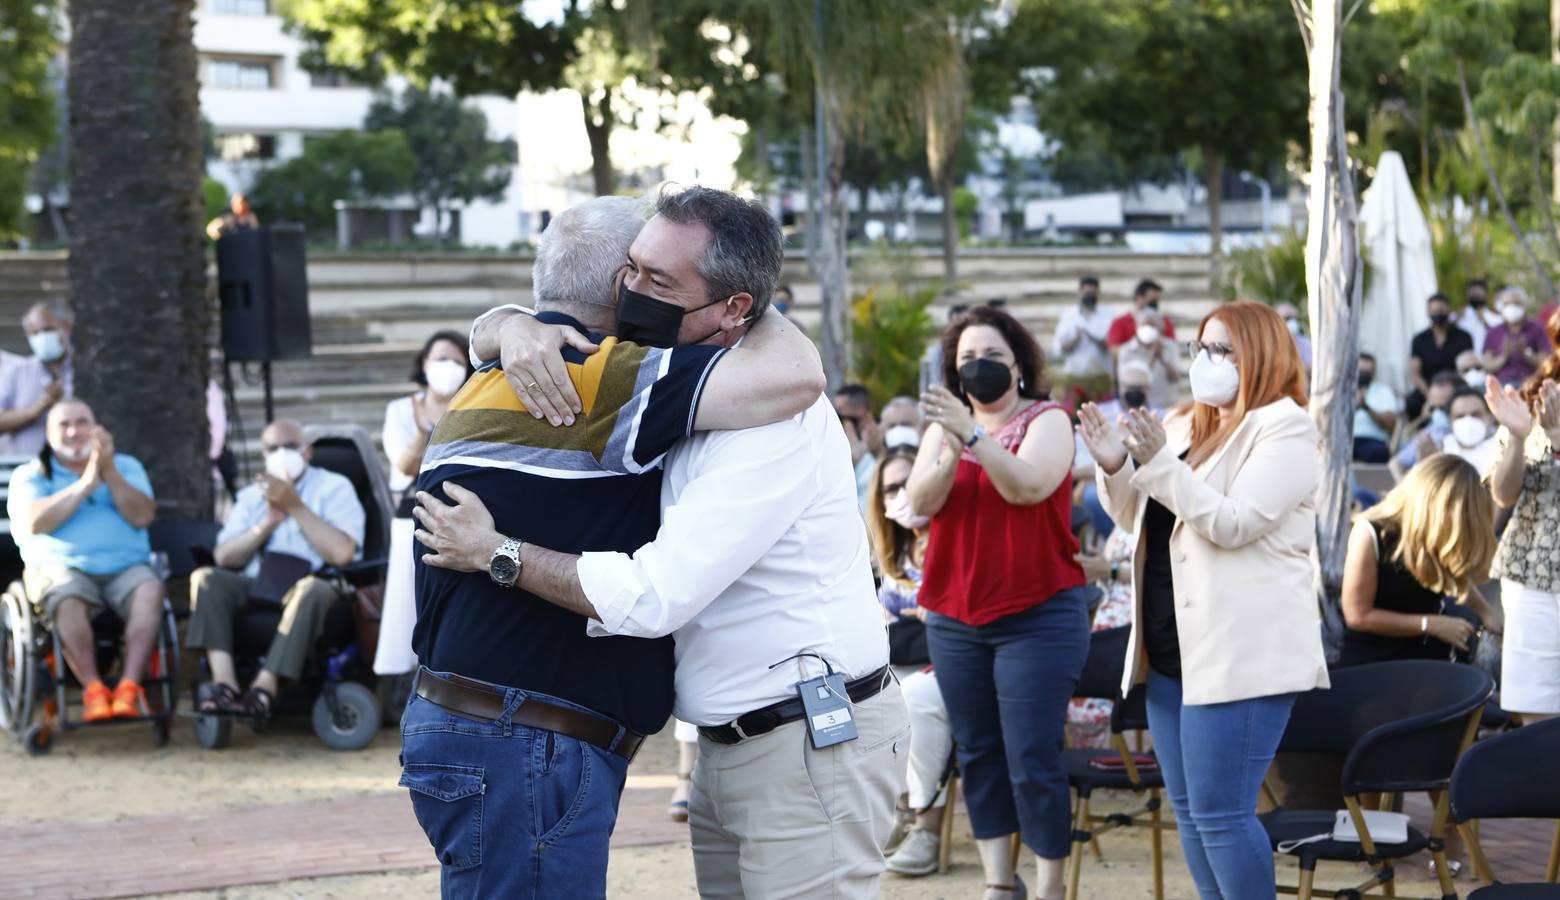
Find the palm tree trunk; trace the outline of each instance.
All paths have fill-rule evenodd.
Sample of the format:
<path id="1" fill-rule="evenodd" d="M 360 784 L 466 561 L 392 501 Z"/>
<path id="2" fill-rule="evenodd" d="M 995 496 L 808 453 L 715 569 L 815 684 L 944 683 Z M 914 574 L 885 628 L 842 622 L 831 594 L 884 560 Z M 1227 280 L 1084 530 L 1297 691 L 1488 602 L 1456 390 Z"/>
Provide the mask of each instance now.
<path id="1" fill-rule="evenodd" d="M 956 290 L 957 280 L 957 259 L 959 232 L 955 207 L 955 181 L 950 170 L 938 182 L 938 189 L 942 204 L 942 214 L 941 218 L 944 272 L 943 292 L 950 294 Z"/>
<path id="2" fill-rule="evenodd" d="M 1221 279 L 1222 257 L 1222 190 L 1223 156 L 1217 147 L 1210 145 L 1203 148 L 1205 186 L 1207 191 L 1210 243 L 1210 279 L 1211 287 L 1217 296 Z"/>
<path id="3" fill-rule="evenodd" d="M 1550 248 L 1556 259 L 1560 259 L 1560 231 L 1553 216 L 1551 197 L 1545 185 L 1546 175 L 1543 156 L 1543 144 L 1540 136 L 1535 136 L 1533 142 L 1533 170 L 1535 194 L 1538 208 L 1545 225 L 1545 232 Z"/>
<path id="4" fill-rule="evenodd" d="M 1317 523 L 1316 582 L 1330 657 L 1342 636 L 1341 589 L 1350 526 L 1352 445 L 1352 419 L 1357 385 L 1359 320 L 1363 266 L 1357 243 L 1358 226 L 1354 184 L 1348 155 L 1341 74 L 1343 18 L 1339 0 L 1313 0 L 1309 17 L 1301 13 L 1300 27 L 1308 49 L 1310 75 L 1311 171 L 1305 271 L 1313 351 L 1310 413 L 1322 436 L 1319 487 L 1316 495 Z"/>
<path id="5" fill-rule="evenodd" d="M 1503 217 L 1514 235 L 1538 278 L 1545 298 L 1555 298 L 1554 286 L 1546 268 L 1541 262 L 1532 248 L 1527 236 L 1518 223 L 1511 210 L 1485 141 L 1481 124 L 1475 113 L 1468 87 L 1464 62 L 1457 60 L 1457 81 L 1467 123 L 1472 131 L 1480 157 Z"/>
<path id="6" fill-rule="evenodd" d="M 831 392 L 844 383 L 847 376 L 850 347 L 846 230 L 848 214 L 844 196 L 844 163 L 845 145 L 843 129 L 832 121 L 828 129 L 825 165 L 826 195 L 823 199 L 818 268 L 821 293 L 821 356 Z"/>
<path id="7" fill-rule="evenodd" d="M 76 321 L 74 332 L 74 388 L 113 434 L 117 450 L 136 456 L 148 468 L 162 516 L 208 519 L 211 512 L 209 433 L 205 409 L 211 320 L 204 282 L 205 265 L 201 191 L 202 171 L 196 54 L 192 41 L 194 0 L 74 0 L 68 5 L 71 39 L 68 79 L 72 193 L 92 210 L 75 218 L 69 266 Z"/>
<path id="8" fill-rule="evenodd" d="M 611 91 L 605 91 L 601 100 L 594 105 L 586 94 L 581 94 L 585 125 L 592 158 L 592 173 L 594 193 L 598 196 L 612 195 L 615 191 L 615 175 L 610 153 L 610 139 L 614 124 Z"/>

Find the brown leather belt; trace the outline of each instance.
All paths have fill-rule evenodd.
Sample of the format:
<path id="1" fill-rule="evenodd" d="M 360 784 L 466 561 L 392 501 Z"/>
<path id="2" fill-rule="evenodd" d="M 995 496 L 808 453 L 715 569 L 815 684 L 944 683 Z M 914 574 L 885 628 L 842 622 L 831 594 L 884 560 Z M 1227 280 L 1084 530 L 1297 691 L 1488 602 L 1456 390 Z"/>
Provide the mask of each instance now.
<path id="1" fill-rule="evenodd" d="M 560 734 L 580 740 L 632 761 L 646 737 L 609 720 L 529 696 L 511 713 L 510 722 Z M 504 713 L 506 692 L 504 688 L 456 675 L 441 675 L 421 666 L 416 679 L 415 694 L 443 708 L 467 717 L 489 721 L 496 721 Z M 616 740 L 620 731 L 623 735 L 621 740 Z"/>

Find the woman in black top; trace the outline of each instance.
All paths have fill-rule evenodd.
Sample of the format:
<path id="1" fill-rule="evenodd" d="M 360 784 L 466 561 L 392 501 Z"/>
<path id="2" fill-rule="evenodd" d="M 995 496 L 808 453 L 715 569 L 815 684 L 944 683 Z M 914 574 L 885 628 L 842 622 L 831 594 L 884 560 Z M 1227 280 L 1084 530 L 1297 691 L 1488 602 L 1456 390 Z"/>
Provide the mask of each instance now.
<path id="1" fill-rule="evenodd" d="M 1477 472 L 1468 462 L 1449 454 L 1438 454 L 1417 464 L 1397 487 L 1357 522 L 1350 539 L 1344 575 L 1342 606 L 1348 628 L 1342 643 L 1339 664 L 1345 666 L 1402 658 L 1448 659 L 1454 649 L 1466 651 L 1476 626 L 1462 616 L 1442 614 L 1444 598 L 1455 595 L 1492 631 L 1499 632 L 1498 615 L 1479 594 L 1476 584 L 1486 578 L 1496 545 L 1493 503 Z"/>

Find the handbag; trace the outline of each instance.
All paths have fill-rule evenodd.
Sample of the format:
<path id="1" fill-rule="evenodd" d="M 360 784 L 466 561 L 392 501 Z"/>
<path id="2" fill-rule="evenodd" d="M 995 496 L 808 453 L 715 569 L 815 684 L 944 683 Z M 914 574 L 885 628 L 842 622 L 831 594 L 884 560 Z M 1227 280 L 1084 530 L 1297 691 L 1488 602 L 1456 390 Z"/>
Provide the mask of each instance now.
<path id="1" fill-rule="evenodd" d="M 1363 817 L 1371 838 L 1375 845 L 1404 844 L 1408 839 L 1409 818 L 1406 814 L 1394 812 L 1362 810 Z M 1300 839 L 1282 842 L 1276 848 L 1279 853 L 1289 853 L 1303 845 L 1328 840 L 1352 843 L 1361 842 L 1353 817 L 1348 810 L 1337 810 L 1332 831 Z"/>
<path id="2" fill-rule="evenodd" d="M 924 623 L 918 619 L 908 618 L 901 618 L 889 623 L 887 627 L 889 642 L 889 665 L 900 666 L 922 666 L 930 664 L 930 659 Z"/>

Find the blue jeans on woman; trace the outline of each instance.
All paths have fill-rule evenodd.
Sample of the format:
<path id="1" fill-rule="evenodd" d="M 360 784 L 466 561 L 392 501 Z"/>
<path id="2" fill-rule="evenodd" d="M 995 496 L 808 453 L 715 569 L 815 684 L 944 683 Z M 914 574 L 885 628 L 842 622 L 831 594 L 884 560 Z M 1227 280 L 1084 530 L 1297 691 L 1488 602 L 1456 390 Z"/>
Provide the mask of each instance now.
<path id="1" fill-rule="evenodd" d="M 490 722 L 459 715 L 414 694 L 402 715 L 402 786 L 409 789 L 413 810 L 441 865 L 442 898 L 605 898 L 608 849 L 629 760 L 572 737 L 512 722 L 513 713 L 530 697 L 595 715 L 590 710 L 557 698 L 508 687 L 500 717 Z"/>
<path id="2" fill-rule="evenodd" d="M 928 646 L 953 733 L 972 830 L 978 840 L 1021 833 L 1026 845 L 1043 859 L 1067 858 L 1071 847 L 1071 813 L 1068 781 L 1061 757 L 1067 708 L 1088 652 L 1089 630 L 1087 603 L 1082 587 L 1061 591 L 1035 607 L 976 627 L 930 611 L 926 619 Z"/>
<path id="3" fill-rule="evenodd" d="M 1201 900 L 1238 900 L 1275 896 L 1274 860 L 1270 842 L 1256 814 L 1257 795 L 1288 721 L 1295 695 L 1289 694 L 1207 705 L 1182 705 L 1182 681 L 1150 671 L 1147 688 L 1147 713 L 1153 742 L 1176 819 L 1184 855 Z"/>

